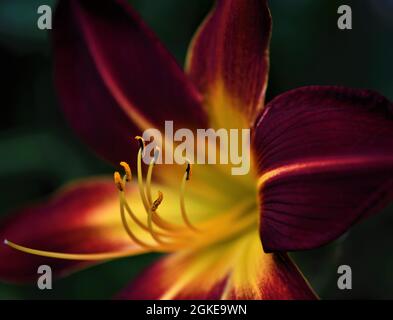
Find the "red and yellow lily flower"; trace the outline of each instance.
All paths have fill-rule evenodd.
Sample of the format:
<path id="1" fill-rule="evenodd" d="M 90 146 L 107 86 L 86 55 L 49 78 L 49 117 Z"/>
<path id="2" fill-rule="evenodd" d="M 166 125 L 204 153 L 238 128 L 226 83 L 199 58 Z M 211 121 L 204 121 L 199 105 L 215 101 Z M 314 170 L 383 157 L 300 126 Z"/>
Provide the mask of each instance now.
<path id="1" fill-rule="evenodd" d="M 12 215 L 0 226 L 0 237 L 7 240 L 0 247 L 0 280 L 15 282 L 34 280 L 38 265 L 49 264 L 57 275 L 61 276 L 98 262 L 149 252 L 167 253 L 124 289 L 118 297 L 133 299 L 313 299 L 317 297 L 286 252 L 319 247 L 337 238 L 357 222 L 377 212 L 393 198 L 393 104 L 376 92 L 338 87 L 305 87 L 282 94 L 265 105 L 269 63 L 269 44 L 271 33 L 271 17 L 266 0 L 218 0 L 191 43 L 184 72 L 127 3 L 122 0 L 60 0 L 55 16 L 54 41 L 56 84 L 65 114 L 71 125 L 92 149 L 121 168 L 124 174 L 115 173 L 115 185 L 112 177 L 94 178 L 76 182 L 62 189 L 49 200 Z M 130 137 L 139 135 L 147 128 L 163 129 L 165 120 L 173 120 L 177 128 L 252 128 L 252 169 L 247 176 L 233 176 L 225 165 L 184 165 L 142 165 L 143 143 L 132 142 Z"/>

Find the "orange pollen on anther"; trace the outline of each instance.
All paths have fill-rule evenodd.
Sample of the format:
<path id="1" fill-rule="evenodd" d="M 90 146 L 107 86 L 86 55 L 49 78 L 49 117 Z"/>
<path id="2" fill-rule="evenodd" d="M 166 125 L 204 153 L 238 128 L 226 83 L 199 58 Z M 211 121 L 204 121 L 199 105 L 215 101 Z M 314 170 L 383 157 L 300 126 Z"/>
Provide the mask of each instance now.
<path id="1" fill-rule="evenodd" d="M 115 173 L 114 171 L 114 181 L 116 186 L 119 191 L 123 192 L 125 188 L 125 184 L 121 177 L 120 173 L 116 171 Z"/>
<path id="2" fill-rule="evenodd" d="M 120 162 L 120 164 L 123 168 L 125 172 L 126 176 L 126 181 L 129 182 L 132 180 L 132 176 L 130 166 L 125 162 Z"/>
<path id="3" fill-rule="evenodd" d="M 163 193 L 160 191 L 158 191 L 158 197 L 153 203 L 153 204 L 151 209 L 154 213 L 162 202 L 163 200 Z"/>

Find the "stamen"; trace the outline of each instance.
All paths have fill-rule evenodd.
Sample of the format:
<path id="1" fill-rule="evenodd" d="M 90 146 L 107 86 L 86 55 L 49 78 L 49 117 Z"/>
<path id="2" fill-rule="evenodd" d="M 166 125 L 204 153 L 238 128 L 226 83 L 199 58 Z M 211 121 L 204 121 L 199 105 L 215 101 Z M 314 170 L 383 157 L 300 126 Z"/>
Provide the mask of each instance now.
<path id="1" fill-rule="evenodd" d="M 132 180 L 132 176 L 130 166 L 125 162 L 120 162 L 120 164 L 124 169 L 126 176 L 126 182 L 130 182 Z"/>
<path id="2" fill-rule="evenodd" d="M 185 189 L 186 181 L 188 181 L 190 177 L 191 171 L 191 166 L 190 162 L 187 158 L 186 160 L 187 162 L 187 166 L 185 174 L 183 176 L 180 189 L 180 205 L 181 213 L 184 223 L 191 229 L 195 231 L 198 231 L 198 229 L 194 227 L 190 221 L 186 212 L 185 205 Z"/>
<path id="3" fill-rule="evenodd" d="M 191 171 L 191 166 L 189 160 L 187 160 L 187 165 L 186 172 L 187 176 L 186 174 L 186 180 L 188 181 L 190 179 Z"/>
<path id="4" fill-rule="evenodd" d="M 158 191 L 158 197 L 154 202 L 149 211 L 148 218 L 148 227 L 149 231 L 152 236 L 158 243 L 162 244 L 166 244 L 167 243 L 163 242 L 155 231 L 153 227 L 152 218 L 153 214 L 154 214 L 161 203 L 163 199 L 163 193 L 160 191 Z"/>
<path id="5" fill-rule="evenodd" d="M 134 234 L 129 226 L 125 215 L 124 208 L 126 202 L 124 194 L 125 186 L 125 182 L 131 175 L 131 171 L 127 163 L 125 167 L 126 174 L 123 181 L 118 171 L 114 173 L 114 181 L 120 192 L 120 210 L 122 223 L 126 231 L 129 236 L 134 242 L 142 247 L 149 249 L 153 249 L 153 247 L 138 239 Z M 130 210 L 127 210 L 131 217 L 138 225 L 142 225 L 142 224 L 133 213 L 129 207 Z"/>
<path id="6" fill-rule="evenodd" d="M 134 242 L 142 247 L 149 249 L 153 249 L 154 247 L 144 242 L 137 237 L 135 235 L 131 229 L 128 224 L 124 210 L 123 196 L 120 196 L 120 207 L 121 219 L 124 227 L 128 235 Z"/>
<path id="7" fill-rule="evenodd" d="M 62 259 L 69 260 L 95 261 L 100 260 L 107 260 L 111 259 L 124 257 L 139 253 L 145 252 L 147 250 L 141 249 L 139 251 L 134 249 L 122 251 L 108 252 L 104 253 L 82 254 L 78 254 L 64 253 L 48 251 L 34 249 L 19 245 L 10 241 L 5 238 L 4 244 L 16 250 L 30 254 L 45 257 Z"/>
<path id="8" fill-rule="evenodd" d="M 125 188 L 125 184 L 123 180 L 120 175 L 120 173 L 116 171 L 115 173 L 114 171 L 114 180 L 115 184 L 119 191 L 123 192 Z"/>
<path id="9" fill-rule="evenodd" d="M 150 209 L 150 205 L 146 197 L 144 190 L 143 178 L 142 173 L 142 152 L 144 148 L 144 139 L 138 136 L 134 138 L 142 142 L 138 152 L 137 161 L 137 170 L 138 186 L 141 199 L 147 215 L 149 215 Z M 152 219 L 154 223 L 158 226 L 163 229 L 175 231 L 175 230 L 179 230 L 179 227 L 172 224 L 168 222 L 163 219 L 155 212 L 153 212 L 152 215 Z"/>
<path id="10" fill-rule="evenodd" d="M 142 223 L 137 217 L 131 209 L 125 197 L 124 192 L 121 192 L 120 194 L 121 200 L 120 198 L 120 203 L 123 204 L 126 210 L 130 217 L 138 226 L 147 231 L 149 231 L 148 230 L 147 226 Z"/>
<path id="11" fill-rule="evenodd" d="M 138 219 L 127 202 L 124 192 L 125 188 L 125 184 L 131 180 L 131 170 L 129 165 L 125 161 L 119 164 L 124 168 L 125 174 L 122 180 L 119 173 L 115 171 L 114 178 L 115 182 L 120 192 L 120 208 L 122 223 L 127 233 L 133 242 L 144 248 L 151 250 L 161 250 L 178 247 L 184 244 L 185 237 L 188 232 L 184 233 L 187 229 L 183 227 L 175 225 L 166 221 L 160 217 L 157 213 L 158 208 L 163 200 L 163 193 L 159 191 L 157 198 L 153 203 L 151 193 L 151 185 L 153 170 L 159 155 L 160 150 L 156 147 L 154 156 L 149 165 L 146 180 L 146 187 L 144 184 L 142 170 L 142 159 L 145 148 L 145 143 L 142 137 L 138 136 L 134 138 L 140 143 L 137 158 L 137 172 L 138 188 L 141 200 L 147 215 L 147 225 Z M 187 158 L 187 168 L 182 180 L 180 191 L 180 202 L 181 214 L 185 224 L 190 229 L 197 231 L 188 218 L 185 208 L 185 182 L 190 179 L 191 171 L 191 164 Z M 157 242 L 158 246 L 143 241 L 137 237 L 129 225 L 126 216 L 126 211 L 132 221 L 136 223 L 138 227 L 148 232 L 153 239 Z M 170 239 L 180 237 L 179 241 L 169 243 L 162 240 L 161 237 L 166 237 Z M 162 229 L 168 231 L 168 233 L 154 230 L 154 224 Z"/>
<path id="12" fill-rule="evenodd" d="M 123 193 L 122 195 L 123 199 L 122 199 L 124 206 L 124 207 L 126 210 L 131 219 L 141 228 L 146 231 L 149 232 L 149 229 L 147 225 L 141 221 L 140 221 L 136 215 L 132 210 L 127 201 Z M 156 234 L 163 237 L 170 237 L 177 236 L 172 234 L 158 231 L 156 231 Z"/>
<path id="13" fill-rule="evenodd" d="M 158 197 L 154 202 L 149 212 L 148 219 L 148 226 L 146 227 L 136 216 L 131 209 L 126 200 L 124 196 L 124 192 L 120 192 L 120 205 L 121 217 L 123 225 L 125 229 L 131 240 L 140 246 L 150 250 L 151 251 L 164 252 L 174 250 L 182 246 L 183 242 L 174 242 L 170 243 L 162 241 L 160 237 L 176 238 L 181 235 L 173 234 L 169 234 L 153 230 L 152 215 L 161 203 L 163 199 L 163 195 L 160 191 Z M 160 244 L 159 246 L 152 245 L 145 242 L 139 239 L 132 230 L 127 221 L 125 214 L 124 209 L 128 212 L 130 216 L 136 223 L 140 227 L 149 233 L 156 242 Z"/>
<path id="14" fill-rule="evenodd" d="M 151 211 L 154 212 L 155 212 L 161 203 L 162 203 L 163 199 L 163 193 L 160 191 L 158 191 L 158 197 L 154 202 L 151 208 Z"/>
<path id="15" fill-rule="evenodd" d="M 133 232 L 128 224 L 124 210 L 125 204 L 127 203 L 125 197 L 124 193 L 125 187 L 125 182 L 131 180 L 131 170 L 127 163 L 121 161 L 120 165 L 125 169 L 126 174 L 122 180 L 119 173 L 117 172 L 114 173 L 114 179 L 117 186 L 120 192 L 120 209 L 122 224 L 128 235 L 134 242 L 142 247 L 149 249 L 153 249 L 153 247 L 140 240 Z M 127 211 L 132 219 L 140 226 L 144 226 L 139 220 L 133 213 L 131 209 L 127 204 L 128 210 Z"/>
<path id="16" fill-rule="evenodd" d="M 137 160 L 137 176 L 139 191 L 141 199 L 145 209 L 146 213 L 148 213 L 150 208 L 149 204 L 147 201 L 144 191 L 143 179 L 142 174 L 142 153 L 144 149 L 144 139 L 138 136 L 134 138 L 137 139 L 140 143 L 140 147 L 138 151 Z"/>
<path id="17" fill-rule="evenodd" d="M 142 150 L 142 154 L 144 152 L 145 148 L 145 140 L 140 136 L 136 136 L 135 138 L 139 143 L 140 149 Z"/>
<path id="18" fill-rule="evenodd" d="M 124 193 L 125 185 L 126 182 L 130 182 L 132 178 L 131 170 L 129 166 L 126 162 L 121 162 L 120 164 L 124 169 L 126 174 L 122 180 L 120 182 L 120 174 L 115 172 L 115 183 L 121 187 L 119 188 L 120 194 L 120 205 L 124 205 L 125 208 L 127 212 L 130 217 L 138 226 L 146 231 L 149 231 L 148 227 L 140 221 L 131 209 L 127 201 Z M 164 236 L 167 234 L 163 234 Z"/>
<path id="19" fill-rule="evenodd" d="M 123 181 L 119 181 L 120 177 L 119 173 L 115 172 L 115 181 L 116 185 L 120 186 L 119 190 L 120 192 L 120 205 L 124 205 L 125 208 L 128 214 L 133 221 L 140 227 L 146 231 L 149 231 L 148 227 L 140 221 L 137 217 L 133 212 L 128 204 L 124 193 L 125 185 L 126 182 L 130 182 L 132 178 L 131 170 L 129 165 L 125 162 L 121 162 L 120 164 L 124 169 L 126 174 L 122 180 Z"/>

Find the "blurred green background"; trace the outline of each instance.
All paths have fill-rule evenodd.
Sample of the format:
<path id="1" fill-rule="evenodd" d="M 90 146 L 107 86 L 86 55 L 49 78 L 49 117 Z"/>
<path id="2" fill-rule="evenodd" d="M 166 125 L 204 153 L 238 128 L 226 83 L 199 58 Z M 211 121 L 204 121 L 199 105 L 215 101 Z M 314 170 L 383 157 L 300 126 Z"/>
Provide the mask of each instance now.
<path id="1" fill-rule="evenodd" d="M 113 168 L 100 160 L 78 141 L 65 122 L 59 110 L 52 79 L 52 61 L 49 34 L 36 28 L 38 6 L 46 3 L 55 8 L 56 0 L 0 0 L 0 90 L 1 94 L 0 137 L 0 216 L 5 216 L 13 209 L 47 196 L 62 184 L 75 178 L 98 174 L 112 174 Z M 270 2 L 274 22 L 271 52 L 271 70 L 268 94 L 268 100 L 280 93 L 299 86 L 315 84 L 332 84 L 375 89 L 393 100 L 393 0 L 354 0 L 350 1 L 320 0 L 276 0 Z M 380 214 L 357 226 L 336 242 L 320 249 L 291 255 L 320 296 L 326 299 L 393 298 L 393 205 Z M 94 267 L 55 282 L 53 291 L 40 291 L 35 286 L 15 286 L 0 283 L 0 299 L 27 299 L 110 298 L 145 266 L 155 259 L 154 254 L 141 257 L 126 259 Z M 212 5 L 213 0 L 132 0 L 132 4 L 156 32 L 182 65 L 190 38 Z M 342 264 L 351 265 L 353 273 L 353 291 L 341 291 L 337 289 L 337 267 Z M 351 5 L 353 12 L 353 31 L 340 31 L 337 27 L 337 7 L 343 4 Z"/>

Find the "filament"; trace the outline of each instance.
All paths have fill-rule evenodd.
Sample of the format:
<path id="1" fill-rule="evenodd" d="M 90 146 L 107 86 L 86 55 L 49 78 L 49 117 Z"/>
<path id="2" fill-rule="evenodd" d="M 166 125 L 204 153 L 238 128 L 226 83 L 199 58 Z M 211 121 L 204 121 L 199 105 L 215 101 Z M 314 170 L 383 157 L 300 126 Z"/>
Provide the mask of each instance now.
<path id="1" fill-rule="evenodd" d="M 124 210 L 125 209 L 130 217 L 138 226 L 144 230 L 149 232 L 150 228 L 141 221 L 138 218 L 134 213 L 128 203 L 126 199 L 124 191 L 126 182 L 130 182 L 132 177 L 130 166 L 125 162 L 121 162 L 120 165 L 124 168 L 125 172 L 122 182 L 119 182 L 120 174 L 116 171 L 114 177 L 116 185 L 120 186 L 119 190 L 120 192 L 120 210 Z M 127 233 L 133 232 L 128 228 L 128 223 L 122 218 L 123 225 L 126 229 Z M 170 234 L 158 232 L 157 230 L 156 234 L 163 236 L 171 236 Z M 134 234 L 130 237 L 135 238 Z M 122 208 L 123 205 L 123 209 Z"/>
<path id="2" fill-rule="evenodd" d="M 121 219 L 124 227 L 127 233 L 131 239 L 132 240 L 139 245 L 147 249 L 151 249 L 155 248 L 151 246 L 152 245 L 147 244 L 134 235 L 133 231 L 132 231 L 127 222 L 126 216 L 125 215 L 123 201 L 122 203 L 123 198 L 124 197 L 120 196 L 120 207 Z"/>
<path id="3" fill-rule="evenodd" d="M 146 212 L 148 213 L 149 211 L 149 204 L 147 201 L 144 191 L 143 181 L 142 172 L 142 154 L 143 150 L 141 146 L 138 151 L 137 162 L 137 175 L 138 185 L 140 196 Z"/>
<path id="4" fill-rule="evenodd" d="M 136 135 L 135 139 L 139 140 L 140 146 L 138 151 L 137 160 L 137 176 L 139 192 L 141 199 L 147 215 L 149 216 L 150 205 L 146 197 L 144 192 L 144 188 L 142 172 L 142 156 L 144 151 L 144 147 L 145 143 L 142 137 Z M 166 221 L 159 216 L 156 212 L 151 212 L 152 220 L 156 225 L 165 230 L 177 231 L 182 228 L 171 223 Z M 149 184 L 148 189 L 151 195 L 151 179 Z M 151 176 L 154 163 L 150 166 Z"/>
<path id="5" fill-rule="evenodd" d="M 153 238 L 159 243 L 161 244 L 165 244 L 165 242 L 163 242 L 155 231 L 153 227 L 152 218 L 153 215 L 156 211 L 158 207 L 161 203 L 163 199 L 163 194 L 159 190 L 158 194 L 158 198 L 154 202 L 149 210 L 148 217 L 148 229 Z"/>
<path id="6" fill-rule="evenodd" d="M 148 169 L 148 171 L 146 181 L 146 191 L 147 199 L 150 205 L 152 205 L 151 186 L 151 184 L 153 169 L 155 165 L 159 155 L 160 149 L 157 147 L 156 147 L 153 158 L 150 162 Z"/>
<path id="7" fill-rule="evenodd" d="M 142 229 L 148 232 L 149 232 L 149 230 L 148 226 L 138 219 L 134 212 L 131 209 L 124 195 L 125 194 L 122 195 L 123 199 L 122 199 L 124 207 L 131 219 Z M 159 236 L 168 237 L 170 237 L 174 235 L 172 234 L 159 231 L 155 231 Z"/>

